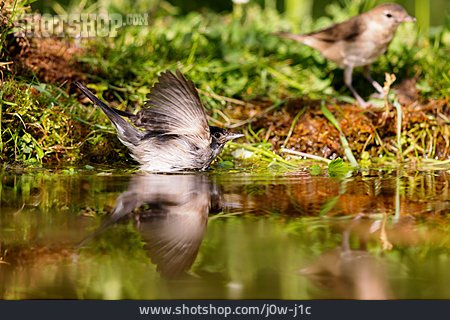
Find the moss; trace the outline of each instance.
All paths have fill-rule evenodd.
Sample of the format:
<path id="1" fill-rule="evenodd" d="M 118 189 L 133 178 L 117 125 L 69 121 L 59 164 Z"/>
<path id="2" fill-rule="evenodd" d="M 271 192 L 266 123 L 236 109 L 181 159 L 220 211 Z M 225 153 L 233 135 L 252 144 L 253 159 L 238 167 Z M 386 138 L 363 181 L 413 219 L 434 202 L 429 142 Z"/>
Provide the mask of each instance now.
<path id="1" fill-rule="evenodd" d="M 103 155 L 99 161 L 114 158 L 111 151 L 124 149 L 119 143 L 111 143 L 112 137 L 108 130 L 97 128 L 98 124 L 106 124 L 107 120 L 103 118 L 99 112 L 92 108 L 81 106 L 59 89 L 50 85 L 39 83 L 27 83 L 23 80 L 16 81 L 12 79 L 4 82 L 0 92 L 2 120 L 1 125 L 2 134 L 0 148 L 1 152 L 0 156 L 1 162 L 20 162 L 26 164 L 33 164 L 37 163 L 50 164 L 81 162 L 86 159 L 94 160 L 97 154 Z M 93 121 L 94 126 L 88 121 Z"/>

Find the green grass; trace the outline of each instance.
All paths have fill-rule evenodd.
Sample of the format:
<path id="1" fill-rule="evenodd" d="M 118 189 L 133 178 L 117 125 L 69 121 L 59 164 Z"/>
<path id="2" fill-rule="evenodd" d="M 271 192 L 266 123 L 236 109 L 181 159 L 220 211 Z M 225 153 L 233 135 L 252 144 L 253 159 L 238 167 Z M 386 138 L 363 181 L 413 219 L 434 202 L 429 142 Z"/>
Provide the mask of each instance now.
<path id="1" fill-rule="evenodd" d="M 271 32 L 283 30 L 311 31 L 345 19 L 367 7 L 370 1 L 347 2 L 345 9 L 334 3 L 325 8 L 330 15 L 317 20 L 305 19 L 298 24 L 292 24 L 290 17 L 282 15 L 271 7 L 265 8 L 251 4 L 229 13 L 197 12 L 181 15 L 176 8 L 163 1 L 118 1 L 107 10 L 111 12 L 150 12 L 149 25 L 123 27 L 116 38 L 102 38 L 82 39 L 81 44 L 86 52 L 77 58 L 84 66 L 88 84 L 107 100 L 118 102 L 118 107 L 135 111 L 141 107 L 160 71 L 179 69 L 192 79 L 201 91 L 201 95 L 212 121 L 221 124 L 231 124 L 223 110 L 233 104 L 228 100 L 257 103 L 279 103 L 287 98 L 299 97 L 330 102 L 348 100 L 350 95 L 343 83 L 342 72 L 313 49 L 273 36 Z M 20 77 L 13 72 L 5 72 L 5 80 L 0 88 L 1 120 L 0 158 L 2 162 L 42 163 L 107 161 L 113 153 L 118 153 L 114 160 L 121 159 L 127 151 L 113 137 L 114 131 L 100 111 L 90 106 L 83 106 L 63 88 L 41 82 L 37 79 Z M 450 68 L 448 59 L 450 43 L 450 19 L 445 25 L 431 30 L 429 36 L 418 33 L 413 24 L 401 26 L 387 54 L 379 59 L 373 66 L 373 75 L 382 82 L 385 72 L 394 73 L 399 80 L 417 76 L 421 99 L 448 99 L 450 95 Z M 248 145 L 231 145 L 225 158 L 232 162 L 237 157 L 231 157 L 233 151 L 240 148 L 259 155 L 253 159 L 262 163 L 288 165 L 268 142 L 250 133 L 250 129 L 244 126 L 237 129 L 247 133 Z M 57 13 L 96 11 L 96 5 L 90 7 L 83 3 L 72 2 L 68 7 L 55 7 Z M 8 61 L 5 36 L 12 31 L 4 26 L 1 30 L 3 60 Z M 372 91 L 364 81 L 356 81 L 356 88 L 367 95 Z M 364 155 L 355 155 L 358 160 L 364 159 Z M 18 1 L 22 9 L 24 2 Z M 356 78 L 361 76 L 357 71 Z"/>

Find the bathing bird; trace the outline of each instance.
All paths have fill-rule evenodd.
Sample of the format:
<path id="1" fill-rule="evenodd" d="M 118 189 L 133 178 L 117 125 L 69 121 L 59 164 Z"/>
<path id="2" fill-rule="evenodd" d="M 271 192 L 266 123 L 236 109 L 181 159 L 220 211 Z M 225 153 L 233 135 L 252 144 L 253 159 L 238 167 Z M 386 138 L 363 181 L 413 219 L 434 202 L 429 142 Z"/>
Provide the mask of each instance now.
<path id="1" fill-rule="evenodd" d="M 205 111 L 196 89 L 192 81 L 186 79 L 178 69 L 175 74 L 170 71 L 166 71 L 160 74 L 158 81 L 153 87 L 144 108 L 135 114 L 115 109 L 109 106 L 100 100 L 87 88 L 81 82 L 75 82 L 76 86 L 95 104 L 106 114 L 116 129 L 118 138 L 130 151 L 133 158 L 141 164 L 140 169 L 144 171 L 159 172 L 191 171 L 196 170 L 202 171 L 207 169 L 215 158 L 219 155 L 225 144 L 229 141 L 243 136 L 218 127 L 208 125 Z"/>

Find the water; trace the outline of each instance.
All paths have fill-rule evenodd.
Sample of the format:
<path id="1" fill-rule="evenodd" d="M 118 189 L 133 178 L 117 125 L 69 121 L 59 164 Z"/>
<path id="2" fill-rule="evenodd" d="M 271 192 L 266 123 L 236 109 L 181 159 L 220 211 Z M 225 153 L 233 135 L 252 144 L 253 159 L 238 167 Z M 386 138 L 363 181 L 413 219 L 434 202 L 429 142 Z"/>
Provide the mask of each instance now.
<path id="1" fill-rule="evenodd" d="M 105 173 L 85 171 L 1 173 L 0 254 L 0 299 L 54 298 L 59 299 L 181 299 L 215 298 L 238 299 L 250 298 L 299 299 L 340 298 L 373 299 L 450 298 L 450 200 L 450 176 L 448 172 L 403 172 L 369 171 L 341 179 L 310 175 L 306 173 L 280 175 L 218 174 L 152 175 Z"/>

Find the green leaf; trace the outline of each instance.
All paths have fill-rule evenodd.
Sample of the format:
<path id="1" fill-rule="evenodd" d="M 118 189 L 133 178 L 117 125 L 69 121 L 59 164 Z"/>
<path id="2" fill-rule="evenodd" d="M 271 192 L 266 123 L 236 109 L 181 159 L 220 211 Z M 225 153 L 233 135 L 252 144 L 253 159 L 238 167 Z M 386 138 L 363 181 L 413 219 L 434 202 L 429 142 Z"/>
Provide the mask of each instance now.
<path id="1" fill-rule="evenodd" d="M 342 133 L 342 131 L 340 127 L 339 123 L 332 113 L 326 108 L 325 104 L 322 104 L 321 106 L 321 110 L 324 115 L 327 119 L 329 121 L 333 124 L 340 133 Z"/>
<path id="2" fill-rule="evenodd" d="M 322 169 L 319 165 L 315 164 L 316 165 L 313 165 L 309 168 L 310 172 L 311 175 L 316 176 L 321 174 L 322 173 Z"/>
<path id="3" fill-rule="evenodd" d="M 334 116 L 326 107 L 324 103 L 322 103 L 321 108 L 321 110 L 324 115 L 336 128 L 339 131 L 341 143 L 344 149 L 344 152 L 351 165 L 355 167 L 359 167 L 359 165 L 354 156 L 349 145 L 348 141 L 343 133 L 338 121 L 337 120 Z"/>
<path id="4" fill-rule="evenodd" d="M 218 167 L 221 168 L 226 169 L 233 168 L 234 166 L 233 162 L 225 160 L 226 161 L 221 161 L 218 163 Z"/>
<path id="5" fill-rule="evenodd" d="M 338 158 L 334 160 L 328 165 L 328 175 L 331 177 L 339 177 L 337 178 L 345 177 L 348 173 L 353 171 L 355 169 L 340 158 Z"/>

